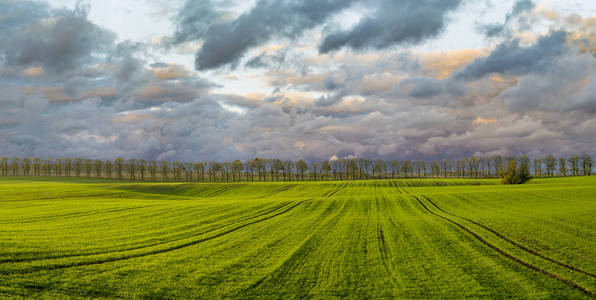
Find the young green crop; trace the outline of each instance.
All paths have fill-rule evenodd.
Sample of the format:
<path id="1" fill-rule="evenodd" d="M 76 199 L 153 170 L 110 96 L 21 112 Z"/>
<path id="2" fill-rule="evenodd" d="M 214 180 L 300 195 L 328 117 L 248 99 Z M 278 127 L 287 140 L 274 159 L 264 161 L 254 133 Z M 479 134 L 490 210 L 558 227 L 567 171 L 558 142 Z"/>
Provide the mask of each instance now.
<path id="1" fill-rule="evenodd" d="M 530 184 L 515 186 L 499 185 L 497 180 L 471 180 L 427 179 L 332 182 L 202 183 L 198 184 L 125 182 L 103 180 L 35 178 L 0 178 L 0 297 L 89 298 L 291 298 L 304 297 L 327 298 L 460 298 L 464 297 L 509 298 L 589 298 L 596 290 L 596 181 L 595 177 L 532 180 Z"/>

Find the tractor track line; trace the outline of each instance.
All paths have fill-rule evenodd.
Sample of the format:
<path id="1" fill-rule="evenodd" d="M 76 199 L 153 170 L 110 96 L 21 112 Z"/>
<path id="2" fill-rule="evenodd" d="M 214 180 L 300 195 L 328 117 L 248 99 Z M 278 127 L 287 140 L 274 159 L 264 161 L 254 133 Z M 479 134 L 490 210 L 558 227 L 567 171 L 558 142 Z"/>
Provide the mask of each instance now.
<path id="1" fill-rule="evenodd" d="M 328 197 L 327 198 L 331 197 L 341 190 L 346 188 L 348 184 L 347 182 L 345 183 L 340 187 L 332 192 L 329 193 L 324 195 L 324 197 Z"/>
<path id="2" fill-rule="evenodd" d="M 596 298 L 596 293 L 593 292 L 580 285 L 575 282 L 543 269 L 518 258 L 489 242 L 480 236 L 463 225 L 451 219 L 444 216 L 438 214 L 429 209 L 417 196 L 410 195 L 415 198 L 422 207 L 431 214 L 441 218 L 457 226 L 473 236 L 473 237 L 479 241 L 483 244 L 494 250 L 498 253 L 507 258 L 524 266 L 539 272 L 548 276 L 552 278 L 560 281 L 574 288 L 579 290 L 585 294 L 591 297 Z"/>
<path id="3" fill-rule="evenodd" d="M 329 206 L 322 215 L 328 216 L 324 218 L 326 223 L 321 222 L 315 231 L 314 231 L 303 240 L 297 247 L 293 249 L 292 253 L 285 258 L 281 263 L 240 292 L 244 293 L 257 288 L 266 281 L 270 279 L 283 270 L 284 268 L 291 267 L 295 269 L 298 264 L 294 262 L 300 259 L 302 252 L 308 252 L 310 244 L 321 240 L 336 227 L 339 222 L 345 215 L 348 208 L 348 204 L 345 200 L 341 208 L 336 208 L 335 205 Z M 340 210 L 333 216 L 329 216 L 331 212 L 338 209 Z"/>
<path id="4" fill-rule="evenodd" d="M 120 212 L 150 207 L 161 206 L 164 204 L 153 204 L 155 205 L 136 206 L 134 207 L 120 208 L 105 210 L 82 212 L 68 214 L 51 217 L 48 217 L 36 219 L 32 219 L 23 221 L 0 221 L 0 224 L 4 224 L 8 225 L 13 224 L 22 224 L 42 222 L 53 221 L 67 219 L 92 216 L 110 213 L 116 212 Z"/>
<path id="5" fill-rule="evenodd" d="M 440 211 L 446 214 L 465 220 L 478 226 L 494 234 L 504 240 L 526 252 L 561 266 L 574 271 L 596 278 L 596 274 L 591 273 L 568 264 L 564 263 L 543 255 L 534 250 L 530 249 L 523 245 L 486 226 L 470 219 L 453 214 L 446 211 L 442 209 L 426 196 L 422 196 Z"/>
<path id="6" fill-rule="evenodd" d="M 163 242 L 154 243 L 138 246 L 117 250 L 99 251 L 77 254 L 71 254 L 30 258 L 10 259 L 0 259 L 0 265 L 10 263 L 15 263 L 39 261 L 43 260 L 58 259 L 89 256 L 105 254 L 112 254 L 136 250 L 158 246 L 178 241 L 195 237 L 206 234 L 210 232 L 225 228 L 233 225 L 239 223 L 260 217 L 266 215 L 289 205 L 292 202 L 287 202 L 282 205 L 273 207 L 260 212 L 253 216 L 246 216 L 227 224 L 206 230 L 197 234 L 185 237 L 176 238 Z"/>
<path id="7" fill-rule="evenodd" d="M 231 233 L 246 227 L 252 225 L 271 219 L 284 214 L 290 211 L 303 203 L 305 201 L 301 201 L 296 204 L 282 211 L 267 217 L 244 224 L 225 231 L 212 236 L 192 241 L 179 245 L 170 247 L 163 249 L 151 251 L 143 253 L 129 255 L 102 260 L 65 264 L 60 264 L 47 267 L 42 266 L 21 270 L 14 270 L 10 271 L 4 270 L 0 271 L 0 274 L 6 275 L 19 274 L 27 274 L 40 271 L 48 271 L 76 267 L 87 266 L 108 263 L 153 255 L 165 253 L 185 248 L 207 241 L 212 240 Z"/>

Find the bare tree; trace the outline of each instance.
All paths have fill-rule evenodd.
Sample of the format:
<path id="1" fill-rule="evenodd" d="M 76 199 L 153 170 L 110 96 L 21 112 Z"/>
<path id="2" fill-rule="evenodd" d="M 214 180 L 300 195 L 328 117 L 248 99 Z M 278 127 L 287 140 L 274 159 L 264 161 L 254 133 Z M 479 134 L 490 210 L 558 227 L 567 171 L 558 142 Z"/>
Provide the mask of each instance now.
<path id="1" fill-rule="evenodd" d="M 30 176 L 31 166 L 31 160 L 29 157 L 25 157 L 25 158 L 21 160 L 24 176 Z"/>
<path id="2" fill-rule="evenodd" d="M 352 179 L 356 179 L 356 174 L 360 173 L 358 163 L 356 159 L 351 159 L 347 161 L 347 174 L 352 174 L 351 177 Z M 349 175 L 346 175 L 346 179 L 349 179 Z"/>
<path id="3" fill-rule="evenodd" d="M 136 180 L 136 168 L 137 160 L 133 158 L 131 160 L 130 158 L 127 165 L 128 167 L 128 171 L 130 180 Z"/>
<path id="4" fill-rule="evenodd" d="M 229 181 L 229 175 L 231 171 L 231 162 L 225 162 L 222 164 L 222 168 L 225 175 L 226 181 L 226 182 Z M 272 180 L 273 182 L 273 179 Z"/>
<path id="5" fill-rule="evenodd" d="M 97 178 L 101 178 L 103 165 L 103 161 L 98 159 L 97 158 L 94 162 L 95 171 L 96 175 Z"/>
<path id="6" fill-rule="evenodd" d="M 479 172 L 480 159 L 478 157 L 474 156 L 472 156 L 472 157 L 468 159 L 468 168 L 470 173 L 470 177 L 478 178 Z"/>
<path id="7" fill-rule="evenodd" d="M 80 177 L 82 169 L 83 161 L 84 160 L 80 157 L 76 157 L 74 162 L 75 174 L 78 177 Z"/>
<path id="8" fill-rule="evenodd" d="M 456 165 L 457 173 L 457 177 L 461 178 L 465 177 L 465 172 L 466 160 L 464 159 L 459 159 L 458 161 L 457 159 Z"/>
<path id="9" fill-rule="evenodd" d="M 104 169 L 107 177 L 110 178 L 112 178 L 112 175 L 113 165 L 111 160 L 106 160 L 104 165 Z"/>
<path id="10" fill-rule="evenodd" d="M 569 160 L 570 170 L 573 176 L 577 176 L 579 175 L 580 165 L 580 160 L 578 156 L 576 155 L 574 155 L 569 158 Z"/>
<path id="11" fill-rule="evenodd" d="M 297 163 L 296 161 L 296 168 L 299 173 L 299 174 L 301 178 L 303 182 L 304 180 L 304 176 L 305 172 L 308 168 L 308 166 L 306 162 L 304 160 L 300 159 Z"/>
<path id="12" fill-rule="evenodd" d="M 328 161 L 324 161 L 321 166 L 322 176 L 324 179 L 328 179 L 329 174 L 331 170 L 331 166 Z"/>
<path id="13" fill-rule="evenodd" d="M 182 174 L 184 170 L 184 167 L 182 163 L 178 160 L 173 163 L 172 168 L 173 173 L 174 177 L 174 181 L 181 181 L 182 179 Z"/>
<path id="14" fill-rule="evenodd" d="M 34 176 L 41 176 L 41 169 L 42 159 L 40 158 L 33 158 L 33 164 Z"/>
<path id="15" fill-rule="evenodd" d="M 150 175 L 151 181 L 156 182 L 157 180 L 157 176 L 158 166 L 157 161 L 153 160 L 149 162 L 148 166 L 148 170 Z"/>
<path id="16" fill-rule="evenodd" d="M 442 162 L 443 175 L 446 179 L 447 178 L 449 173 L 451 173 L 452 165 L 451 161 L 447 160 L 448 159 L 443 159 Z"/>
<path id="17" fill-rule="evenodd" d="M 233 175 L 233 181 L 240 181 L 241 179 L 241 175 L 244 168 L 244 167 L 243 163 L 239 160 L 234 160 L 236 161 L 232 162 L 231 168 Z M 283 167 L 283 162 L 282 164 L 282 169 Z"/>
<path id="18" fill-rule="evenodd" d="M 560 158 L 559 159 L 559 168 L 558 172 L 559 176 L 567 176 L 568 171 L 567 166 L 567 162 L 566 158 L 562 157 Z"/>
<path id="19" fill-rule="evenodd" d="M 162 179 L 165 182 L 169 181 L 168 180 L 168 174 L 170 170 L 169 165 L 169 164 L 166 160 L 162 160 L 160 163 L 160 164 Z"/>
<path id="20" fill-rule="evenodd" d="M 14 158 L 11 158 L 11 164 L 12 172 L 12 176 L 19 176 L 19 169 L 20 159 L 16 157 L 12 157 Z"/>
<path id="21" fill-rule="evenodd" d="M 114 165 L 116 172 L 117 178 L 121 180 L 123 177 L 124 159 L 120 157 L 119 157 L 114 161 Z"/>
<path id="22" fill-rule="evenodd" d="M 90 159 L 85 159 L 84 162 L 84 166 L 86 174 L 87 177 L 91 177 L 92 167 L 93 169 L 93 161 Z"/>
<path id="23" fill-rule="evenodd" d="M 383 160 L 377 160 L 374 162 L 373 171 L 373 180 L 375 177 L 375 173 L 379 176 L 381 177 L 386 174 L 384 174 L 386 170 L 387 165 L 385 161 Z"/>
<path id="24" fill-rule="evenodd" d="M 400 161 L 396 160 L 392 160 L 390 163 L 391 169 L 391 177 L 394 178 L 399 178 L 400 176 L 400 171 L 401 165 Z"/>
<path id="25" fill-rule="evenodd" d="M 194 164 L 194 168 L 195 172 L 197 175 L 197 181 L 204 181 L 205 164 L 201 162 L 199 162 Z"/>
<path id="26" fill-rule="evenodd" d="M 554 172 L 556 168 L 557 162 L 556 158 L 551 155 L 549 155 L 544 158 L 545 171 L 546 170 L 548 176 L 554 176 Z"/>
<path id="27" fill-rule="evenodd" d="M 533 161 L 534 172 L 534 176 L 541 176 L 542 174 L 542 170 L 543 160 L 542 158 L 538 158 Z"/>
<path id="28" fill-rule="evenodd" d="M 584 176 L 590 176 L 592 172 L 593 166 L 592 158 L 588 155 L 587 154 L 583 154 L 581 157 L 581 161 L 582 173 Z"/>
<path id="29" fill-rule="evenodd" d="M 502 177 L 504 171 L 503 160 L 502 156 L 498 156 L 498 155 L 493 157 L 494 166 L 495 170 L 495 175 L 498 177 Z"/>
<path id="30" fill-rule="evenodd" d="M 423 160 L 419 160 L 414 162 L 414 168 L 416 169 L 417 175 L 420 178 L 424 176 L 426 176 L 426 162 L 422 161 Z"/>
<path id="31" fill-rule="evenodd" d="M 402 170 L 406 178 L 409 176 L 407 175 L 413 176 L 413 169 L 412 164 L 410 160 L 404 160 L 402 164 Z"/>
<path id="32" fill-rule="evenodd" d="M 258 158 L 254 158 L 251 162 L 251 166 L 253 170 L 257 172 L 257 176 L 259 181 L 261 181 L 262 169 L 263 162 Z"/>
<path id="33" fill-rule="evenodd" d="M 2 176 L 8 176 L 9 164 L 9 160 L 7 157 L 3 157 L 0 159 L 0 163 L 2 172 Z"/>
<path id="34" fill-rule="evenodd" d="M 287 160 L 288 161 L 284 161 L 284 165 L 285 173 L 286 173 L 288 177 L 288 181 L 292 181 L 292 176 L 294 172 L 295 168 L 295 164 L 293 161 Z"/>
<path id="35" fill-rule="evenodd" d="M 441 165 L 438 160 L 437 162 L 436 159 L 434 162 L 433 160 L 431 164 L 432 176 L 436 178 L 441 176 Z"/>
<path id="36" fill-rule="evenodd" d="M 63 165 L 62 164 L 62 160 L 61 158 L 57 158 L 54 165 L 55 173 L 54 171 L 55 176 L 62 176 L 62 169 Z"/>
<path id="37" fill-rule="evenodd" d="M 42 169 L 43 169 L 44 176 L 51 176 L 51 173 L 53 165 L 53 160 L 52 158 L 48 158 L 44 160 L 43 163 Z"/>
<path id="38" fill-rule="evenodd" d="M 147 161 L 144 159 L 140 159 L 138 162 L 138 170 L 142 181 L 144 181 L 144 178 L 147 166 Z"/>
<path id="39" fill-rule="evenodd" d="M 217 176 L 220 171 L 222 167 L 220 163 L 218 162 L 213 161 L 209 163 L 208 169 L 209 173 L 210 181 L 217 181 Z"/>

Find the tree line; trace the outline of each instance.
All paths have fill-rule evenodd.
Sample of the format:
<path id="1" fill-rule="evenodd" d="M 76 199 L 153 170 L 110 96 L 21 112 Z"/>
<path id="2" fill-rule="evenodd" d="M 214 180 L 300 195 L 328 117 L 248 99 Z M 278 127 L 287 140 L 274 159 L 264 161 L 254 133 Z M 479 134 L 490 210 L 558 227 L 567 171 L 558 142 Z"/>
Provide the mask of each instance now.
<path id="1" fill-rule="evenodd" d="M 82 158 L 32 158 L 4 157 L 0 158 L 0 176 L 52 176 L 108 178 L 147 181 L 170 181 L 187 182 L 196 181 L 213 182 L 262 181 L 294 181 L 349 180 L 409 178 L 504 178 L 512 169 L 521 168 L 522 173 L 536 177 L 571 176 L 591 175 L 593 167 L 592 159 L 588 154 L 557 158 L 551 155 L 531 160 L 526 156 L 514 157 L 504 157 L 500 156 L 482 157 L 474 156 L 453 161 L 445 159 L 429 161 L 417 160 L 373 160 L 365 158 L 339 159 L 320 162 L 307 162 L 301 159 L 297 161 L 275 159 L 257 158 L 243 162 L 239 160 L 222 162 L 213 161 L 207 162 L 156 161 L 152 160 L 118 158 L 114 160 L 105 160 Z"/>

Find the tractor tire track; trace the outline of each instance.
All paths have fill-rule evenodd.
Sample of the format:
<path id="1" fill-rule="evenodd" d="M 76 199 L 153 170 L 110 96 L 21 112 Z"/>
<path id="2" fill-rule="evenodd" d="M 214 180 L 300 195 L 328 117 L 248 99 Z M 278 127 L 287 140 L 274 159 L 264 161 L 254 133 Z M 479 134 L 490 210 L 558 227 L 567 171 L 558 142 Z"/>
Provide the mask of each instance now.
<path id="1" fill-rule="evenodd" d="M 206 230 L 194 235 L 171 239 L 166 241 L 121 249 L 117 250 L 99 251 L 76 254 L 72 254 L 48 256 L 28 258 L 0 259 L 0 264 L 30 262 L 45 260 L 66 258 L 81 257 L 105 254 L 113 254 L 153 247 L 162 245 L 194 237 L 206 234 L 218 230 L 246 221 L 266 215 L 289 205 L 292 202 L 288 202 L 281 204 L 257 213 L 256 215 L 250 216 L 251 215 L 246 216 L 227 224 Z"/>
<path id="2" fill-rule="evenodd" d="M 248 292 L 257 288 L 270 279 L 285 273 L 292 273 L 290 272 L 281 272 L 285 269 L 295 270 L 299 265 L 300 259 L 306 256 L 315 250 L 317 246 L 328 234 L 332 232 L 341 219 L 345 215 L 349 205 L 344 201 L 341 210 L 327 222 L 321 222 L 320 226 L 314 231 L 303 241 L 296 247 L 294 251 L 282 261 L 279 265 L 257 280 L 245 289 L 240 291 L 236 296 L 244 295 Z M 335 205 L 330 205 L 323 214 L 326 215 L 330 214 L 335 209 Z"/>
<path id="3" fill-rule="evenodd" d="M 212 236 L 199 239 L 163 249 L 155 250 L 143 253 L 133 254 L 101 260 L 81 262 L 60 264 L 49 266 L 45 266 L 33 267 L 28 269 L 6 270 L 0 270 L 1 275 L 26 274 L 42 271 L 46 271 L 76 267 L 95 265 L 120 261 L 136 258 L 165 253 L 185 248 L 204 242 L 215 239 L 234 232 L 246 227 L 252 225 L 271 219 L 284 214 L 290 211 L 305 202 L 301 201 L 296 204 L 277 213 L 233 228 L 219 233 Z"/>
<path id="4" fill-rule="evenodd" d="M 121 212 L 149 207 L 162 206 L 160 203 L 155 205 L 135 206 L 136 207 L 120 208 L 112 209 L 95 211 L 83 212 L 78 212 L 50 217 L 41 217 L 37 219 L 24 220 L 6 221 L 0 221 L 0 224 L 23 224 L 40 222 L 53 221 L 74 218 L 92 216 L 117 212 Z"/>
<path id="5" fill-rule="evenodd" d="M 391 252 L 388 244 L 386 240 L 381 218 L 381 206 L 378 195 L 375 190 L 375 201 L 377 218 L 376 219 L 377 231 L 376 229 L 377 242 L 377 246 L 381 257 L 381 261 L 384 269 L 392 283 L 396 286 L 398 285 L 393 272 L 390 266 L 390 258 Z M 386 198 L 383 196 L 379 197 L 386 203 Z"/>
<path id="6" fill-rule="evenodd" d="M 329 197 L 331 197 L 341 190 L 345 189 L 347 187 L 348 183 L 347 182 L 342 185 L 342 186 L 335 190 L 329 193 L 324 194 L 323 197 L 331 198 Z"/>
<path id="7" fill-rule="evenodd" d="M 589 276 L 596 278 L 596 274 L 594 274 L 568 264 L 558 261 L 554 259 L 541 254 L 540 253 L 525 246 L 515 241 L 492 229 L 482 224 L 472 220 L 468 218 L 462 217 L 448 212 L 442 209 L 426 196 L 422 196 L 435 207 L 440 211 L 446 214 L 465 220 L 482 228 L 490 232 L 511 244 L 526 252 L 566 268 Z"/>
<path id="8" fill-rule="evenodd" d="M 486 240 L 468 228 L 461 224 L 451 219 L 444 216 L 438 214 L 429 209 L 417 196 L 411 195 L 412 197 L 416 199 L 421 206 L 428 212 L 433 215 L 443 219 L 455 225 L 471 235 L 477 240 L 486 246 L 492 249 L 503 256 L 513 261 L 526 267 L 534 270 L 539 272 L 552 278 L 560 281 L 578 290 L 591 297 L 596 298 L 596 293 L 595 293 L 580 285 L 575 282 L 550 272 L 516 257 Z"/>

